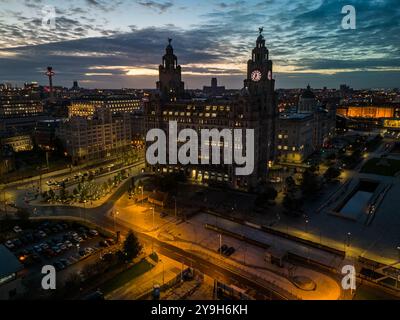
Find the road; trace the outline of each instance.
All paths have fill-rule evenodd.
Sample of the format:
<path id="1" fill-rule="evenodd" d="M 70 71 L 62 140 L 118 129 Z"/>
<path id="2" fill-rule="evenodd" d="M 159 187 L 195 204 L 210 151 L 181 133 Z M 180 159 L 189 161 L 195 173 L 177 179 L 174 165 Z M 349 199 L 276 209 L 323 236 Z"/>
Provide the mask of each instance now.
<path id="1" fill-rule="evenodd" d="M 258 277 L 247 274 L 240 273 L 228 265 L 218 264 L 206 257 L 201 257 L 193 253 L 159 240 L 136 229 L 132 225 L 122 224 L 118 222 L 115 227 L 125 235 L 130 229 L 134 229 L 142 243 L 147 246 L 154 246 L 155 250 L 172 259 L 182 262 L 186 265 L 191 266 L 195 265 L 198 270 L 213 278 L 229 284 L 236 283 L 242 286 L 246 286 L 258 292 L 260 299 L 294 299 L 288 292 L 282 292 L 280 288 L 271 288 L 271 285 Z M 36 207 L 36 214 L 39 216 L 52 216 L 79 217 L 84 219 L 109 230 L 114 231 L 114 221 L 107 216 L 113 209 L 115 203 L 127 189 L 129 182 L 128 180 L 124 186 L 119 189 L 107 202 L 100 206 L 95 208 L 86 208 L 84 211 L 79 208 L 67 206 Z M 33 210 L 34 206 L 29 208 Z"/>

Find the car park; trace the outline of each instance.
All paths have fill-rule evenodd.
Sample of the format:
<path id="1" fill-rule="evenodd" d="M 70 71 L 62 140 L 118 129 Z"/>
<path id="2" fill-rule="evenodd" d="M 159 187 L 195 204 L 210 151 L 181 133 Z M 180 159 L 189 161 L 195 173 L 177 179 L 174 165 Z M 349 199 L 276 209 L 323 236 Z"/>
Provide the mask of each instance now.
<path id="1" fill-rule="evenodd" d="M 51 249 L 57 254 L 60 254 L 61 253 L 61 249 L 57 246 L 53 246 Z"/>

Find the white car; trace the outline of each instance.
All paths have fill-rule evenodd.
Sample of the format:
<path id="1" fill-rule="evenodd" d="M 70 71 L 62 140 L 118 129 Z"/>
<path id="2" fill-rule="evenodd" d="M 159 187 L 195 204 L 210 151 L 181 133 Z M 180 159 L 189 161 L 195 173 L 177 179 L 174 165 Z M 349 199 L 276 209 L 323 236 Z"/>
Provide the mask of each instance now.
<path id="1" fill-rule="evenodd" d="M 14 226 L 13 231 L 14 229 L 14 232 L 18 233 L 22 232 L 22 229 L 18 226 Z"/>
<path id="2" fill-rule="evenodd" d="M 5 242 L 5 246 L 9 249 L 11 250 L 12 249 L 15 247 L 12 241 L 10 240 L 9 240 Z"/>
<path id="3" fill-rule="evenodd" d="M 84 249 L 85 253 L 86 254 L 90 254 L 94 252 L 94 249 L 90 247 L 88 247 Z"/>
<path id="4" fill-rule="evenodd" d="M 93 236 L 98 236 L 99 234 L 97 230 L 91 229 L 90 231 L 89 229 L 89 234 L 91 234 Z"/>

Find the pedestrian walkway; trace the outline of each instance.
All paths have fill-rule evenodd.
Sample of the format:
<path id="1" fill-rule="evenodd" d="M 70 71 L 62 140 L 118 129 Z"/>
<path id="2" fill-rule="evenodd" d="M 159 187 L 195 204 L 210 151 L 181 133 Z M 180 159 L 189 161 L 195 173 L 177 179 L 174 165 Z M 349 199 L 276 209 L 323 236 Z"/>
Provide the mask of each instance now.
<path id="1" fill-rule="evenodd" d="M 153 287 L 157 284 L 161 286 L 165 283 L 167 283 L 175 278 L 180 274 L 181 270 L 181 264 L 167 257 L 157 253 L 159 259 L 155 267 L 149 271 L 142 275 L 128 282 L 123 286 L 106 295 L 106 300 L 135 300 L 139 299 L 151 291 Z"/>

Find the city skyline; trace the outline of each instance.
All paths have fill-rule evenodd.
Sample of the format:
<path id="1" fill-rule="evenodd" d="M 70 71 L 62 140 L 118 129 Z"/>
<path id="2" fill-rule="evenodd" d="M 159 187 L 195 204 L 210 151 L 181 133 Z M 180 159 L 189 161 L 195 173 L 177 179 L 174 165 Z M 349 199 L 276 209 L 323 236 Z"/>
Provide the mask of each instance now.
<path id="1" fill-rule="evenodd" d="M 311 1 L 305 4 L 300 1 L 283 2 L 273 1 L 207 1 L 200 4 L 178 1 L 117 1 L 110 4 L 104 1 L 73 1 L 66 4 L 55 1 L 27 0 L 22 3 L 13 2 L 0 10 L 3 16 L 0 25 L 4 31 L 0 37 L 0 81 L 16 84 L 33 81 L 46 84 L 44 73 L 47 65 L 52 65 L 56 73 L 54 85 L 71 86 L 73 80 L 78 80 L 82 87 L 93 88 L 154 88 L 160 61 L 160 54 L 170 36 L 180 61 L 187 90 L 199 88 L 208 83 L 211 77 L 218 77 L 220 84 L 230 89 L 239 89 L 243 86 L 248 50 L 253 47 L 258 26 L 263 26 L 266 43 L 275 64 L 276 88 L 304 88 L 308 83 L 315 88 L 329 87 L 338 88 L 341 83 L 346 83 L 355 88 L 388 88 L 399 87 L 399 49 L 395 45 L 400 33 L 398 24 L 389 22 L 398 20 L 400 13 L 392 8 L 396 4 L 394 0 L 371 1 Z M 356 8 L 357 25 L 355 30 L 342 30 L 341 23 L 343 16 L 341 9 L 348 3 Z M 42 10 L 45 5 L 54 6 L 56 11 L 56 30 L 42 28 Z"/>

